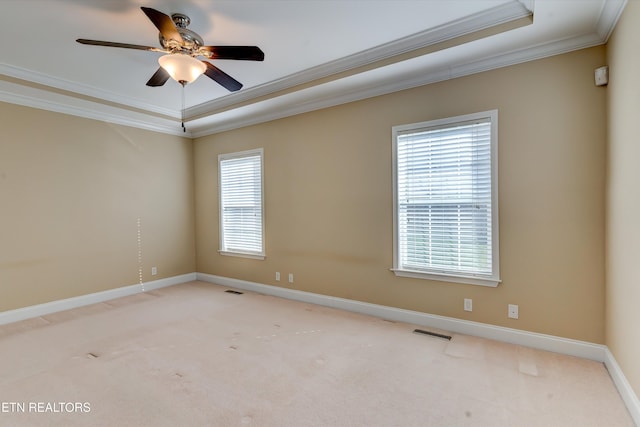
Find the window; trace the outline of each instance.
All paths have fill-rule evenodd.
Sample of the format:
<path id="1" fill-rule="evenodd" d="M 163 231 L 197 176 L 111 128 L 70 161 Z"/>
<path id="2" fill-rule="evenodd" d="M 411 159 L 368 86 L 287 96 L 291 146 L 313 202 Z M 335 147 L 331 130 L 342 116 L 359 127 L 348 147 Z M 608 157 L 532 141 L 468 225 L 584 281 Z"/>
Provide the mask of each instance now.
<path id="1" fill-rule="evenodd" d="M 263 149 L 219 155 L 218 161 L 219 167 L 220 240 L 220 253 L 227 255 L 233 255 L 264 259 L 263 194 Z"/>
<path id="2" fill-rule="evenodd" d="M 393 127 L 394 195 L 394 269 L 395 275 L 491 286 L 497 286 L 499 282 L 497 189 L 497 110 L 427 122 Z"/>

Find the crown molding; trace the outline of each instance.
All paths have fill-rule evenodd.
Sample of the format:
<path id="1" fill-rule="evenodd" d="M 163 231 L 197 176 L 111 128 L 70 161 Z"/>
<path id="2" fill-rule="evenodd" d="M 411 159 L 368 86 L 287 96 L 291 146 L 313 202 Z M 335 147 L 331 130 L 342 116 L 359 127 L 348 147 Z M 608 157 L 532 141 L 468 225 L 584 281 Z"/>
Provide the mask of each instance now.
<path id="1" fill-rule="evenodd" d="M 165 119 L 138 112 L 134 112 L 112 106 L 46 91 L 45 90 L 22 86 L 0 80 L 0 101 L 24 106 L 39 109 L 117 124 L 169 134 L 191 138 L 192 134 L 182 132 L 179 122 L 169 119 Z"/>
<path id="2" fill-rule="evenodd" d="M 531 61 L 603 44 L 601 37 L 594 33 L 587 35 L 573 38 L 561 39 L 529 48 L 517 50 L 436 70 L 413 77 L 392 80 L 385 82 L 377 81 L 373 84 L 347 91 L 340 91 L 338 95 L 320 96 L 312 97 L 310 101 L 295 104 L 288 107 L 275 109 L 267 109 L 262 113 L 254 114 L 232 120 L 226 120 L 222 123 L 213 123 L 207 126 L 205 117 L 202 124 L 194 123 L 193 137 L 200 137 L 279 119 L 321 109 L 426 85 Z"/>
<path id="3" fill-rule="evenodd" d="M 627 0 L 607 0 L 605 2 L 596 26 L 596 33 L 600 36 L 602 43 L 606 43 L 611 35 L 627 3 Z"/>
<path id="4" fill-rule="evenodd" d="M 142 102 L 137 99 L 120 95 L 112 92 L 54 77 L 34 71 L 4 63 L 0 63 L 0 75 L 4 75 L 16 79 L 65 92 L 73 96 L 89 98 L 107 102 L 122 106 L 123 110 L 128 108 L 143 111 L 149 114 L 161 115 L 177 119 L 180 119 L 180 111 L 162 108 L 152 104 Z"/>

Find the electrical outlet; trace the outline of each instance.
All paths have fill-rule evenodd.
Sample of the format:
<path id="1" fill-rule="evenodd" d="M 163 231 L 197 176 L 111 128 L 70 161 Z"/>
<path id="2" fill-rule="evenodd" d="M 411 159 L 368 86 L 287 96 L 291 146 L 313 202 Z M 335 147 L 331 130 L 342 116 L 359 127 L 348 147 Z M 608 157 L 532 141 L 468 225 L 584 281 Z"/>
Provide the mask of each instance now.
<path id="1" fill-rule="evenodd" d="M 288 279 L 289 283 L 293 283 L 294 281 L 293 274 L 291 273 L 289 273 Z"/>
<path id="2" fill-rule="evenodd" d="M 151 268 L 151 274 L 153 275 L 157 275 L 157 266 L 156 268 L 155 266 Z"/>
<path id="3" fill-rule="evenodd" d="M 276 272 L 275 275 L 275 279 L 276 281 L 280 281 L 280 272 Z"/>
<path id="4" fill-rule="evenodd" d="M 519 317 L 519 309 L 518 305 L 513 304 L 509 304 L 508 307 L 508 317 L 514 319 L 518 319 Z"/>
<path id="5" fill-rule="evenodd" d="M 473 310 L 472 307 L 472 299 L 466 298 L 464 300 L 464 310 L 467 311 L 471 312 Z"/>

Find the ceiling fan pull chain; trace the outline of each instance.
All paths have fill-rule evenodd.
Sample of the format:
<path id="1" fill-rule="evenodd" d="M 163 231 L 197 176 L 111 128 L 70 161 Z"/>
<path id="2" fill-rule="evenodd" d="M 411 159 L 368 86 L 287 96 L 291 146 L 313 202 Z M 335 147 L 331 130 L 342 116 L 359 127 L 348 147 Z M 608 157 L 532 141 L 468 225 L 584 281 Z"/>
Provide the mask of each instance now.
<path id="1" fill-rule="evenodd" d="M 185 90 L 186 82 L 182 81 L 181 80 L 182 92 L 182 100 L 181 119 L 181 125 L 183 129 L 183 132 L 186 132 L 186 128 L 184 123 L 185 105 Z"/>

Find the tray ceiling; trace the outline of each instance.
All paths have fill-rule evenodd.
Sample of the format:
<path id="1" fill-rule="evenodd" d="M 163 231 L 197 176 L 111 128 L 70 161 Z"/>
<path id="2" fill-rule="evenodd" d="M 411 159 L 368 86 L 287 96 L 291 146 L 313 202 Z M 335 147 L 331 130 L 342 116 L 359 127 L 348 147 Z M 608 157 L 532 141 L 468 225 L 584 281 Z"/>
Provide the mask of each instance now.
<path id="1" fill-rule="evenodd" d="M 0 74 L 0 100 L 168 133 L 183 135 L 180 120 L 184 113 L 188 136 L 196 137 L 391 92 L 605 43 L 623 8 L 626 0 L 219 0 L 215 1 L 129 0 L 115 1 L 53 0 L 7 0 L 0 5 L 3 17 Z M 77 37 L 158 47 L 158 31 L 139 8 L 143 5 L 169 14 L 182 13 L 192 18 L 189 28 L 202 36 L 206 45 L 257 45 L 266 53 L 264 62 L 218 60 L 210 61 L 245 85 L 240 91 L 231 93 L 204 76 L 184 88 L 186 110 L 182 110 L 182 87 L 172 79 L 160 88 L 144 85 L 158 67 L 160 53 L 77 44 Z"/>

